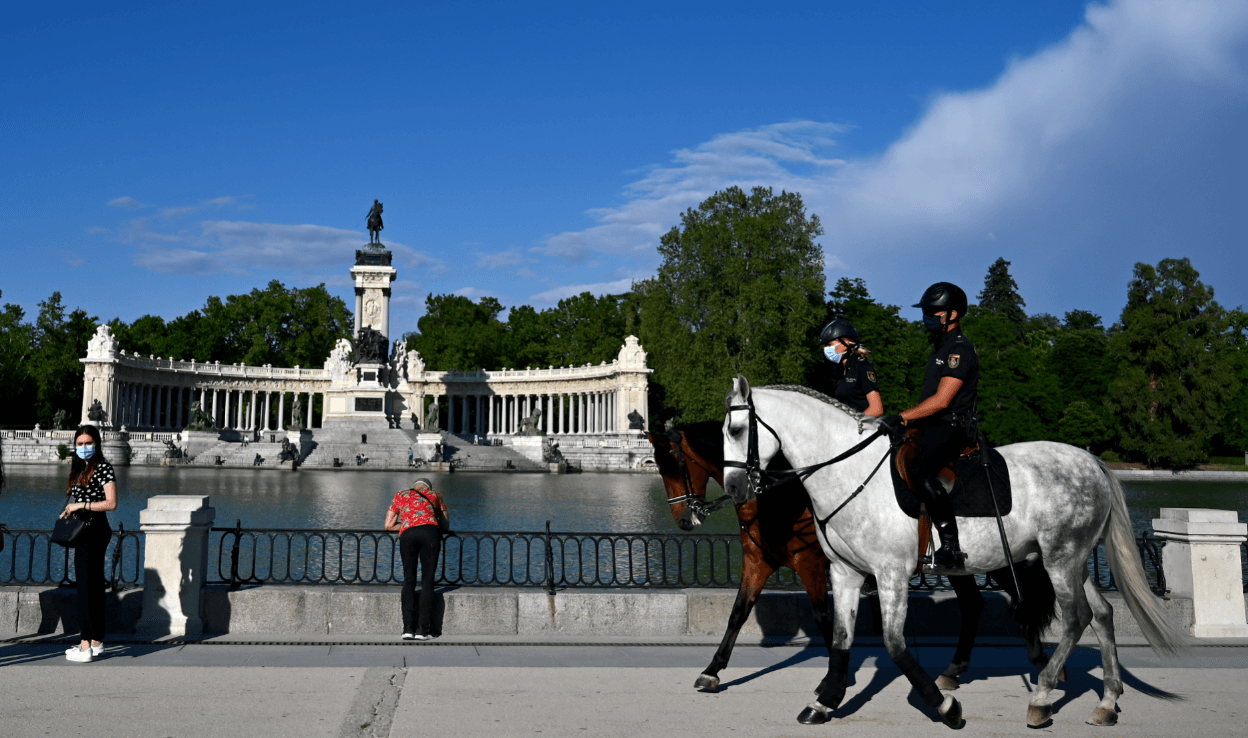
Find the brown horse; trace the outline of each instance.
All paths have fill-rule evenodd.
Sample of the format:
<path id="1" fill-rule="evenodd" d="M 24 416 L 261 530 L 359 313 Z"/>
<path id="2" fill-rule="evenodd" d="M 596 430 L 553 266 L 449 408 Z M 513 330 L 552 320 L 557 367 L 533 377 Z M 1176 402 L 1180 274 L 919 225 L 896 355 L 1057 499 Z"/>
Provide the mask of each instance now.
<path id="1" fill-rule="evenodd" d="M 799 481 L 792 481 L 736 507 L 743 549 L 741 584 L 722 640 L 711 662 L 694 684 L 697 689 L 714 692 L 719 687 L 718 673 L 726 666 L 741 628 L 749 616 L 768 578 L 783 565 L 797 573 L 810 598 L 814 618 L 827 646 L 832 640 L 827 573 L 828 562 L 818 543 L 808 495 Z M 723 424 L 718 420 L 675 427 L 665 435 L 646 433 L 656 452 L 655 457 L 673 514 L 682 530 L 691 530 L 728 499 L 706 502 L 706 484 L 711 477 L 723 486 Z M 1027 642 L 1029 661 L 1042 669 L 1049 661 L 1039 637 L 1053 617 L 1054 592 L 1042 566 L 1019 566 L 1018 575 L 1025 598 L 1020 605 L 1008 568 L 988 574 L 1010 597 L 1011 608 Z M 944 690 L 958 689 L 958 677 L 967 671 L 984 601 L 974 576 L 948 576 L 957 596 L 962 617 L 958 641 L 951 664 L 937 679 L 937 685 Z"/>

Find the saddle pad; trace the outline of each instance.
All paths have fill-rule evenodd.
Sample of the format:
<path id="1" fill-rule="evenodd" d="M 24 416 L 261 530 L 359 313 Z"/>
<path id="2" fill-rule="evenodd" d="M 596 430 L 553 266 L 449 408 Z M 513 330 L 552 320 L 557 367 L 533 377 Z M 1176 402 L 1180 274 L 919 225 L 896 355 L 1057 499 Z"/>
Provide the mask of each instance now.
<path id="1" fill-rule="evenodd" d="M 961 517 L 995 517 L 996 513 L 989 490 L 988 479 L 981 464 L 981 451 L 955 460 L 952 465 L 955 480 L 951 497 L 955 515 Z M 995 448 L 989 448 L 988 455 L 992 484 L 1001 515 L 1007 515 L 1012 509 L 1012 494 L 1008 468 L 1004 459 Z M 918 519 L 920 511 L 920 501 L 901 478 L 897 468 L 895 449 L 890 467 L 897 502 L 904 513 L 910 517 Z"/>

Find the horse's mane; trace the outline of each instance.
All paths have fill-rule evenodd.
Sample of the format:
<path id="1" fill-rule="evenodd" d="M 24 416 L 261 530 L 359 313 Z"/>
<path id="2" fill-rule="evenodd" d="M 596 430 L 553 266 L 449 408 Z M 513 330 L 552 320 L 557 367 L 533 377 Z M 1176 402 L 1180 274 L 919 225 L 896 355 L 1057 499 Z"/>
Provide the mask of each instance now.
<path id="1" fill-rule="evenodd" d="M 851 418 L 860 423 L 867 415 L 823 393 L 805 386 L 795 385 L 765 385 L 756 389 L 767 389 L 794 392 L 817 399 L 838 409 L 848 414 Z"/>

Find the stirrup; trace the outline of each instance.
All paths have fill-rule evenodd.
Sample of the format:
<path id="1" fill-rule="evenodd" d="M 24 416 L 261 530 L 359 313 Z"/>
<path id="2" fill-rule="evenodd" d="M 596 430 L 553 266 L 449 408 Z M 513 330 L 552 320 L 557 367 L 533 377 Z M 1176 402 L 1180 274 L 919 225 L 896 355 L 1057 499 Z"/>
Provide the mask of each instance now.
<path id="1" fill-rule="evenodd" d="M 949 552 L 943 546 L 932 556 L 923 556 L 918 559 L 923 566 L 924 573 L 939 575 L 954 575 L 965 574 L 967 554 L 959 550 L 955 553 Z M 943 557 L 938 554 L 946 552 Z M 936 559 L 947 559 L 941 562 Z"/>

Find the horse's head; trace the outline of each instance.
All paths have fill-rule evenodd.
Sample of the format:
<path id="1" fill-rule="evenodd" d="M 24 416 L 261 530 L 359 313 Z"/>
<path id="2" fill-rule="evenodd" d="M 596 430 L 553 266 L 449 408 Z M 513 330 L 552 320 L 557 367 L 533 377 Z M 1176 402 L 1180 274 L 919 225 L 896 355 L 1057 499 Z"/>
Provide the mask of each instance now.
<path id="1" fill-rule="evenodd" d="M 748 382 L 744 376 L 739 375 L 734 379 L 732 390 L 725 399 L 727 412 L 723 426 L 724 446 L 724 489 L 737 505 L 755 498 L 761 479 L 758 472 L 766 467 L 780 450 L 779 441 L 774 434 L 765 431 L 761 433 L 755 406 L 758 396 L 752 393 Z"/>
<path id="2" fill-rule="evenodd" d="M 711 475 L 711 471 L 690 445 L 684 431 L 674 428 L 662 435 L 647 431 L 647 437 L 655 449 L 655 459 L 662 478 L 673 516 L 682 530 L 690 531 L 699 526 L 708 513 L 705 503 L 707 482 Z"/>

